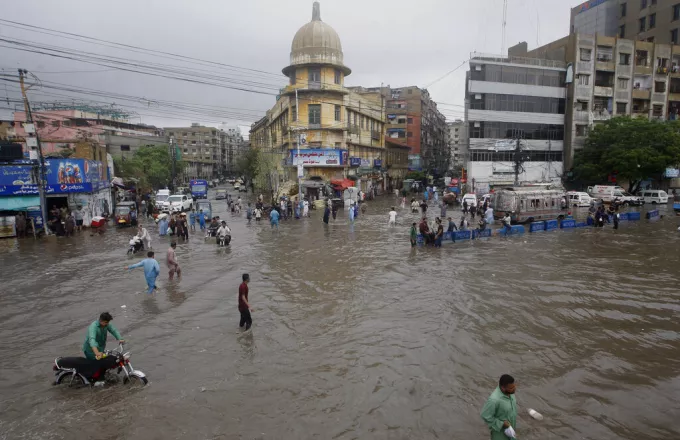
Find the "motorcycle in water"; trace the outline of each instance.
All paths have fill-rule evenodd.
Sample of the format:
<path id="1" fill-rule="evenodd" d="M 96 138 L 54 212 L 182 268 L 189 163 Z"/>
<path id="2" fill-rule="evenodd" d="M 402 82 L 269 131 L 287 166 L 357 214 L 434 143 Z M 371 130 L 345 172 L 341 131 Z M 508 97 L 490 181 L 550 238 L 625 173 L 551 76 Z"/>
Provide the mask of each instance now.
<path id="1" fill-rule="evenodd" d="M 216 239 L 217 245 L 220 247 L 224 247 L 229 245 L 231 240 L 231 235 L 220 235 L 216 237 Z"/>
<path id="2" fill-rule="evenodd" d="M 106 374 L 115 370 L 117 374 L 124 373 L 123 383 L 144 386 L 148 384 L 148 380 L 143 372 L 139 370 L 135 370 L 130 363 L 130 352 L 123 352 L 123 344 L 120 343 L 117 350 L 105 351 L 104 356 L 99 360 L 92 360 L 82 357 L 59 357 L 55 359 L 53 367 L 55 374 L 55 380 L 54 385 L 66 384 L 70 387 L 77 386 L 94 386 L 104 382 Z"/>
<path id="3" fill-rule="evenodd" d="M 128 255 L 134 254 L 140 251 L 144 250 L 144 245 L 142 240 L 138 236 L 134 236 L 129 242 L 129 248 L 127 252 Z"/>
<path id="4" fill-rule="evenodd" d="M 210 226 L 209 226 L 206 231 L 206 235 L 205 237 L 206 239 L 210 237 L 216 237 L 217 228 L 218 230 L 219 228 L 220 227 Z"/>

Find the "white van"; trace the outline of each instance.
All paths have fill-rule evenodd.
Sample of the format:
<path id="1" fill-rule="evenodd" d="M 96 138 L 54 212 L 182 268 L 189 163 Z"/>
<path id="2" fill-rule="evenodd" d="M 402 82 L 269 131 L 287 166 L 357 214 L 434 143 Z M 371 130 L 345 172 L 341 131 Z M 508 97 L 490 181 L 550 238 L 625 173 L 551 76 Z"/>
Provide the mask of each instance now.
<path id="1" fill-rule="evenodd" d="M 620 186 L 606 185 L 597 185 L 588 188 L 588 194 L 593 198 L 597 200 L 602 200 L 603 203 L 610 203 L 615 200 L 624 205 L 632 205 L 636 206 L 644 203 L 642 197 L 633 196 L 624 190 Z"/>
<path id="2" fill-rule="evenodd" d="M 567 197 L 568 205 L 572 207 L 589 207 L 594 200 L 591 196 L 584 192 L 571 191 L 567 193 Z"/>
<path id="3" fill-rule="evenodd" d="M 470 193 L 464 195 L 461 201 L 461 206 L 464 202 L 468 201 L 467 202 L 468 207 L 473 206 L 478 206 L 476 194 Z"/>
<path id="4" fill-rule="evenodd" d="M 661 190 L 645 190 L 640 193 L 644 200 L 644 203 L 659 204 L 667 204 L 669 197 L 665 191 Z"/>

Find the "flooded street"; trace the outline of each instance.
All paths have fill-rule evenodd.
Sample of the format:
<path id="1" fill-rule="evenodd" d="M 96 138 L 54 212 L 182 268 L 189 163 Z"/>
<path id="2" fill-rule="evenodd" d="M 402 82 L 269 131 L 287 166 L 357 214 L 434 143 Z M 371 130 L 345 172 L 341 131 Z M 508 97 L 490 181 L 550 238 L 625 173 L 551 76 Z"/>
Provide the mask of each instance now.
<path id="1" fill-rule="evenodd" d="M 312 219 L 282 222 L 279 231 L 272 231 L 268 222 L 246 224 L 245 215 L 231 217 L 224 201 L 212 201 L 215 214 L 227 219 L 233 231 L 231 247 L 221 250 L 198 234 L 178 243 L 177 256 L 184 273 L 181 281 L 168 282 L 164 256 L 171 238 L 158 236 L 156 225 L 148 226 L 161 268 L 157 293 L 148 297 L 141 268 L 128 274 L 126 266 L 141 259 L 124 256 L 133 231 L 109 229 L 103 236 L 90 236 L 89 230 L 72 239 L 0 241 L 2 280 L 0 308 L 0 439 L 481 439 L 489 434 L 478 413 L 503 372 L 512 374 L 518 382 L 518 436 L 522 439 L 664 439 L 680 437 L 680 290 L 680 235 L 672 212 L 657 223 L 623 221 L 619 230 L 589 228 L 445 245 L 442 249 L 409 247 L 408 228 L 417 217 L 400 208 L 397 229 L 387 229 L 388 212 L 395 199 L 390 196 L 369 204 L 367 213 L 350 225 L 344 212 L 327 227 L 321 221 L 322 211 L 312 211 Z M 132 354 L 132 365 L 146 373 L 151 384 L 140 391 L 120 385 L 78 390 L 51 386 L 54 357 L 79 355 L 87 327 L 103 311 L 110 311 Z M 250 302 L 253 307 L 253 332 L 242 334 L 238 327 L 237 293 L 242 273 L 250 273 Z M 543 413 L 545 420 L 538 423 L 526 414 L 528 407 Z"/>

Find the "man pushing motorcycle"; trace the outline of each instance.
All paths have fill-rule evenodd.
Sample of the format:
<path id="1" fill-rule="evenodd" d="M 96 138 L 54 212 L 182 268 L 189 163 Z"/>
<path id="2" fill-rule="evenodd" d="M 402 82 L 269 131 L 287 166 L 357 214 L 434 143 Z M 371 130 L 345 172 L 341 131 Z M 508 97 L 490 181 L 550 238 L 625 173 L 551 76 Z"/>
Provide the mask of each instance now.
<path id="1" fill-rule="evenodd" d="M 121 343 L 125 343 L 116 327 L 111 322 L 112 318 L 111 314 L 107 312 L 102 312 L 100 317 L 89 325 L 86 337 L 83 346 L 83 351 L 87 359 L 94 360 L 98 360 L 103 357 L 106 346 L 107 332 L 109 332 Z"/>

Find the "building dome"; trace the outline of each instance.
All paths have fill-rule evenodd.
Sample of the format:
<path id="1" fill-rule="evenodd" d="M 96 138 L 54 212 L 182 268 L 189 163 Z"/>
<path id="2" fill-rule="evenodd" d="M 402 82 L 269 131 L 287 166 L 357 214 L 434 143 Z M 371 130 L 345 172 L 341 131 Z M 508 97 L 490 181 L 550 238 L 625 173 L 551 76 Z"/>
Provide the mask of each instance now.
<path id="1" fill-rule="evenodd" d="M 332 27 L 321 20 L 320 13 L 320 6 L 318 2 L 314 2 L 313 9 L 312 20 L 308 23 L 302 26 L 296 33 L 292 43 L 290 57 L 290 66 L 283 69 L 283 73 L 287 75 L 297 66 L 307 65 L 322 64 L 332 65 L 337 67 L 344 72 L 345 75 L 349 75 L 352 71 L 343 64 L 343 55 L 341 42 L 337 33 Z"/>

